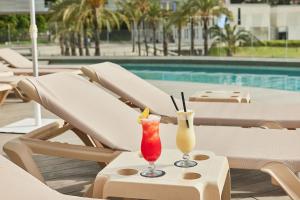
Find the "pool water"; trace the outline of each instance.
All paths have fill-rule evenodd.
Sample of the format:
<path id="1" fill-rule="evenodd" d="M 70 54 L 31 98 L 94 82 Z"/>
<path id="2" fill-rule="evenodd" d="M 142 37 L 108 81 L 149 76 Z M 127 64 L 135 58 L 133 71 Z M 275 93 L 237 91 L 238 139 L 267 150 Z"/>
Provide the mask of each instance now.
<path id="1" fill-rule="evenodd" d="M 234 85 L 267 88 L 294 91 L 300 91 L 300 68 L 292 67 L 279 67 L 247 66 L 227 66 L 205 65 L 197 65 L 185 64 L 187 65 L 171 64 L 124 64 L 123 66 L 142 78 L 152 80 L 182 81 L 217 84 Z"/>

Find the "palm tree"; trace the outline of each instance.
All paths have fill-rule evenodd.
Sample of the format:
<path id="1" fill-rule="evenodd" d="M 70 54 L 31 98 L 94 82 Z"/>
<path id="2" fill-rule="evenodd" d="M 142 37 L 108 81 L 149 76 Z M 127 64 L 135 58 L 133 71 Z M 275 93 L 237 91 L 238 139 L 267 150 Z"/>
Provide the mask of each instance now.
<path id="1" fill-rule="evenodd" d="M 184 4 L 180 4 L 177 10 L 173 13 L 172 14 L 170 18 L 170 24 L 174 24 L 177 28 L 178 47 L 177 52 L 180 57 L 181 54 L 181 49 L 182 31 L 182 27 L 186 25 L 187 24 L 189 19 L 189 15 L 183 7 Z"/>
<path id="2" fill-rule="evenodd" d="M 88 5 L 81 5 L 81 0 L 75 0 L 74 4 L 67 7 L 65 12 L 66 12 L 65 16 L 67 23 L 71 23 L 75 21 L 76 21 L 76 29 L 78 36 L 77 36 L 79 52 L 81 52 L 80 55 L 82 55 L 83 54 L 82 49 L 82 35 L 83 37 L 83 45 L 85 50 L 85 54 L 86 56 L 90 56 L 89 46 L 88 41 L 88 37 L 92 35 L 89 31 L 89 27 L 91 27 L 92 23 L 92 14 L 90 9 Z"/>
<path id="3" fill-rule="evenodd" d="M 171 11 L 167 9 L 162 9 L 161 12 L 161 22 L 162 26 L 163 46 L 163 52 L 164 56 L 167 56 L 168 54 L 168 44 L 170 35 L 170 31 L 173 24 L 171 23 L 171 19 L 172 11 Z"/>
<path id="4" fill-rule="evenodd" d="M 156 31 L 160 21 L 161 16 L 160 1 L 158 0 L 152 0 L 150 4 L 150 7 L 147 15 L 145 21 L 147 21 L 152 29 L 152 33 L 153 51 L 153 55 L 155 56 L 157 55 L 156 42 Z"/>
<path id="5" fill-rule="evenodd" d="M 184 1 L 181 7 L 180 12 L 181 15 L 186 17 L 186 19 L 182 18 L 187 21 L 187 25 L 189 22 L 190 28 L 190 55 L 194 55 L 195 50 L 195 28 L 196 22 L 194 17 L 195 13 L 195 8 L 192 6 L 190 1 Z"/>
<path id="6" fill-rule="evenodd" d="M 119 7 L 121 11 L 122 16 L 126 16 L 126 17 L 131 23 L 130 28 L 131 26 L 133 51 L 134 53 L 135 49 L 135 34 L 137 31 L 137 37 L 138 51 L 139 57 L 141 54 L 141 28 L 144 23 L 143 22 L 143 21 L 148 10 L 149 10 L 150 0 L 128 0 L 122 1 L 124 0 L 119 0 L 117 4 Z M 145 46 L 147 46 L 147 40 L 145 40 Z M 144 37 L 145 35 L 145 30 L 144 32 Z"/>
<path id="7" fill-rule="evenodd" d="M 251 41 L 251 34 L 247 31 L 243 29 L 238 28 L 237 25 L 231 26 L 230 24 L 226 24 L 223 30 L 217 26 L 214 26 L 210 28 L 209 32 L 210 32 L 213 39 L 213 45 L 218 43 L 225 44 L 227 55 L 228 56 L 232 56 L 236 51 L 236 47 L 241 44 L 243 43 L 247 43 Z"/>
<path id="8" fill-rule="evenodd" d="M 54 11 L 51 20 L 56 22 L 58 21 L 62 23 L 64 28 L 71 32 L 69 37 L 71 41 L 71 45 L 72 55 L 76 55 L 76 42 L 79 49 L 80 55 L 83 55 L 82 44 L 82 34 L 84 38 L 83 38 L 86 54 L 89 55 L 88 38 L 88 30 L 90 25 L 93 24 L 94 26 L 95 50 L 95 55 L 100 55 L 100 31 L 102 27 L 111 27 L 115 25 L 119 26 L 118 18 L 116 16 L 112 11 L 107 10 L 104 6 L 105 0 L 100 1 L 92 0 L 58 0 L 54 5 L 52 9 Z M 67 41 L 64 42 L 68 45 Z"/>
<path id="9" fill-rule="evenodd" d="M 139 14 L 136 8 L 135 8 L 133 0 L 118 0 L 116 4 L 118 8 L 118 12 L 117 13 L 119 18 L 126 24 L 128 29 L 131 33 L 132 47 L 132 52 L 135 52 L 136 36 L 136 34 L 137 22 L 139 18 Z"/>
<path id="10" fill-rule="evenodd" d="M 118 19 L 114 12 L 110 10 L 105 8 L 105 3 L 106 5 L 107 0 L 81 0 L 81 6 L 83 7 L 87 6 L 89 7 L 91 11 L 92 21 L 94 29 L 95 50 L 95 55 L 97 56 L 101 56 L 100 49 L 100 32 L 102 27 L 105 26 L 107 27 L 109 23 L 113 21 L 115 24 L 119 25 L 118 23 Z"/>
<path id="11" fill-rule="evenodd" d="M 50 11 L 51 15 L 50 20 L 50 22 L 56 25 L 58 31 L 56 37 L 60 38 L 59 39 L 61 51 L 61 54 L 64 55 L 68 56 L 70 55 L 70 51 L 69 34 L 69 24 L 65 23 L 66 22 L 64 19 L 65 11 L 65 7 L 66 7 L 74 2 L 71 0 L 62 1 L 64 0 L 58 0 L 52 7 Z"/>
<path id="12" fill-rule="evenodd" d="M 191 44 L 190 55 L 194 55 L 195 51 L 195 21 L 194 17 L 190 17 L 190 31 L 191 29 L 190 34 Z"/>
<path id="13" fill-rule="evenodd" d="M 145 19 L 148 14 L 148 13 L 150 9 L 150 4 L 151 0 L 133 0 L 135 6 L 138 11 L 139 17 L 137 24 L 138 26 L 138 37 L 139 53 L 140 55 L 140 30 L 142 27 L 143 31 L 144 41 L 146 53 L 148 56 L 148 48 L 147 39 L 146 28 Z"/>
<path id="14" fill-rule="evenodd" d="M 77 32 L 77 46 L 79 50 L 79 55 L 83 56 L 83 52 L 82 35 L 83 37 L 85 51 L 85 55 L 89 56 L 90 55 L 89 50 L 88 43 L 87 45 L 88 35 L 88 26 L 92 23 L 90 22 L 91 16 L 91 14 L 89 9 L 88 6 L 82 6 L 81 4 L 81 0 L 73 0 L 70 4 L 61 9 L 65 10 L 64 11 L 64 14 L 63 21 L 68 24 L 71 24 L 75 22 L 74 29 L 75 35 Z"/>
<path id="15" fill-rule="evenodd" d="M 232 16 L 231 12 L 223 5 L 222 1 L 218 0 L 191 0 L 189 1 L 188 1 L 186 6 L 185 9 L 186 9 L 190 12 L 192 16 L 199 17 L 201 22 L 203 31 L 204 47 L 204 55 L 208 55 L 208 42 L 209 30 L 208 32 L 210 18 L 214 16 L 218 16 L 222 14 L 224 14 L 231 18 Z"/>
<path id="16" fill-rule="evenodd" d="M 86 56 L 90 56 L 89 45 L 88 38 L 89 34 L 88 30 L 90 22 L 89 24 L 89 21 L 91 20 L 85 19 L 83 21 L 83 43 L 85 50 L 85 54 Z"/>
<path id="17" fill-rule="evenodd" d="M 65 56 L 70 56 L 71 55 L 70 52 L 70 43 L 69 39 L 70 41 L 69 35 L 65 35 L 64 38 L 64 45 L 65 49 L 64 51 L 65 55 L 64 53 Z"/>
<path id="18" fill-rule="evenodd" d="M 84 6 L 90 6 L 90 7 L 92 14 L 92 20 L 94 28 L 94 32 L 95 48 L 95 56 L 100 56 L 100 34 L 98 16 L 99 18 L 99 10 L 105 6 L 106 1 L 104 0 L 82 0 L 81 5 Z"/>

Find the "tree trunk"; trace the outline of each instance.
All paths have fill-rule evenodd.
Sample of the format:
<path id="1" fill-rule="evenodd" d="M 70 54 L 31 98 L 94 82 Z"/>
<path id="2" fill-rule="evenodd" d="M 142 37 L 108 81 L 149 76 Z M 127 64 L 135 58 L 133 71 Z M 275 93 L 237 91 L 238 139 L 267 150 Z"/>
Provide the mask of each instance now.
<path id="1" fill-rule="evenodd" d="M 228 42 L 227 46 L 226 51 L 227 56 L 231 57 L 233 54 L 235 50 L 234 51 L 234 46 L 230 44 L 232 43 Z"/>
<path id="2" fill-rule="evenodd" d="M 82 37 L 81 32 L 78 32 L 77 35 L 77 43 L 79 51 L 79 55 L 82 56 L 83 56 L 83 52 Z"/>
<path id="3" fill-rule="evenodd" d="M 191 36 L 190 34 L 191 40 L 191 44 L 190 55 L 194 55 L 194 45 L 195 37 L 194 22 L 194 18 L 191 18 L 191 22 L 190 20 L 191 26 Z"/>
<path id="4" fill-rule="evenodd" d="M 64 50 L 65 56 L 70 56 L 70 44 L 69 39 L 67 36 L 64 41 L 65 51 Z"/>
<path id="5" fill-rule="evenodd" d="M 144 41 L 146 54 L 148 57 L 149 52 L 148 54 L 148 49 L 147 36 L 146 31 L 145 22 L 143 19 L 143 31 Z"/>
<path id="6" fill-rule="evenodd" d="M 168 54 L 168 47 L 167 36 L 167 32 L 165 22 L 163 25 L 163 50 L 164 56 L 167 56 Z"/>
<path id="7" fill-rule="evenodd" d="M 233 54 L 229 46 L 226 50 L 226 52 L 227 56 L 231 57 Z"/>
<path id="8" fill-rule="evenodd" d="M 77 55 L 76 52 L 76 40 L 75 33 L 73 30 L 70 34 L 70 38 L 71 48 L 71 52 L 72 56 L 76 56 Z"/>
<path id="9" fill-rule="evenodd" d="M 89 48 L 88 39 L 87 33 L 88 29 L 87 31 L 88 27 L 86 20 L 83 25 L 83 32 L 84 42 L 85 54 L 86 56 L 90 56 Z"/>
<path id="10" fill-rule="evenodd" d="M 138 40 L 138 53 L 140 57 L 141 55 L 141 41 L 139 40 L 141 40 L 140 36 L 141 38 L 140 29 L 140 24 L 139 22 L 137 26 Z"/>
<path id="11" fill-rule="evenodd" d="M 61 54 L 62 56 L 65 55 L 65 48 L 64 43 L 64 39 L 63 35 L 60 35 L 59 40 Z"/>
<path id="12" fill-rule="evenodd" d="M 100 52 L 100 37 L 99 33 L 100 35 L 98 20 L 98 12 L 97 8 L 93 8 L 92 10 L 93 16 L 94 34 L 95 44 L 95 56 L 99 56 L 101 55 Z"/>
<path id="13" fill-rule="evenodd" d="M 157 55 L 156 42 L 156 28 L 154 24 L 153 25 L 152 29 L 153 33 L 153 53 L 155 57 Z"/>
<path id="14" fill-rule="evenodd" d="M 132 24 L 131 32 L 132 38 L 132 52 L 135 52 L 135 42 L 136 28 L 136 24 L 134 20 L 131 24 Z"/>
<path id="15" fill-rule="evenodd" d="M 203 31 L 204 47 L 204 55 L 207 56 L 208 54 L 208 18 L 204 18 L 203 21 Z"/>
<path id="16" fill-rule="evenodd" d="M 182 36 L 181 31 L 182 33 L 182 27 L 181 22 L 178 26 L 178 31 L 177 29 L 178 33 L 177 31 L 178 41 L 178 56 L 182 55 L 181 54 L 181 42 Z"/>

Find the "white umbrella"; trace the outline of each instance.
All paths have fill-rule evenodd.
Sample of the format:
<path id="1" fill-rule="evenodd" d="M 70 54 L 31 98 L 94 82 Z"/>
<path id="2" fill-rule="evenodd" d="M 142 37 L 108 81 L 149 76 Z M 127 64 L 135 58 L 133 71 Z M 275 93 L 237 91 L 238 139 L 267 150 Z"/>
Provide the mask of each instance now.
<path id="1" fill-rule="evenodd" d="M 38 77 L 39 76 L 38 69 L 38 62 L 37 45 L 38 29 L 36 24 L 35 5 L 35 0 L 29 0 L 30 2 L 30 17 L 31 19 L 30 32 L 32 43 L 32 57 L 33 69 L 33 73 L 34 77 Z M 41 108 L 39 104 L 35 103 L 34 104 L 35 125 L 40 127 L 41 123 Z"/>

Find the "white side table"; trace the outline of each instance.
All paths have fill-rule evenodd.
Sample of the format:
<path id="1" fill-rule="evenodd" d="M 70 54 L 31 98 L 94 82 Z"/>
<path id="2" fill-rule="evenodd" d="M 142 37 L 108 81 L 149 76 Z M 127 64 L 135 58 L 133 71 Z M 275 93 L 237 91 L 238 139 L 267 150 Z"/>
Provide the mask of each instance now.
<path id="1" fill-rule="evenodd" d="M 200 102 L 220 102 L 239 103 L 250 103 L 251 99 L 250 94 L 248 93 L 237 91 L 207 91 L 209 90 L 205 91 L 198 92 L 189 97 L 189 101 Z"/>
<path id="2" fill-rule="evenodd" d="M 140 176 L 140 172 L 148 166 L 146 161 L 142 158 L 139 152 L 125 152 L 121 154 L 101 171 L 100 171 L 95 180 L 93 192 L 93 198 L 99 198 L 118 197 L 140 199 L 156 199 L 183 200 L 187 199 L 192 200 L 226 200 L 230 199 L 231 184 L 230 179 L 229 166 L 227 158 L 222 156 L 215 156 L 212 152 L 204 151 L 194 151 L 190 154 L 191 158 L 198 162 L 197 166 L 190 168 L 179 168 L 174 166 L 174 162 L 182 158 L 182 153 L 178 150 L 163 150 L 160 158 L 156 163 L 156 168 L 167 172 L 164 176 L 156 178 L 147 178 Z"/>

